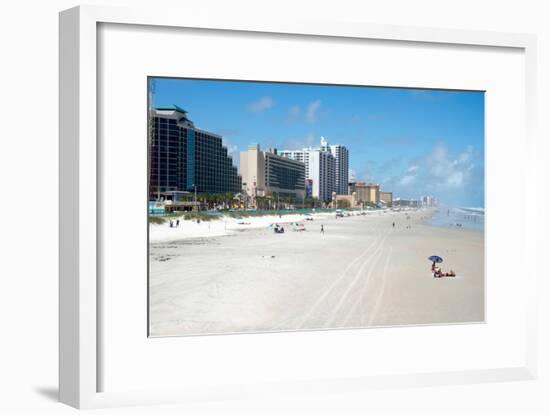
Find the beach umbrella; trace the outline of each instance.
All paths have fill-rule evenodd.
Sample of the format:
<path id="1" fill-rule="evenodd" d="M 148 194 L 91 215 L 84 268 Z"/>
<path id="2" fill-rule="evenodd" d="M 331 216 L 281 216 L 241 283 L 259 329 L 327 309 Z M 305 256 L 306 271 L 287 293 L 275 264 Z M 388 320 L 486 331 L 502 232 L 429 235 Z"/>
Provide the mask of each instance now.
<path id="1" fill-rule="evenodd" d="M 443 262 L 443 260 L 440 256 L 434 255 L 431 256 L 427 258 L 430 260 L 430 261 L 439 263 Z"/>

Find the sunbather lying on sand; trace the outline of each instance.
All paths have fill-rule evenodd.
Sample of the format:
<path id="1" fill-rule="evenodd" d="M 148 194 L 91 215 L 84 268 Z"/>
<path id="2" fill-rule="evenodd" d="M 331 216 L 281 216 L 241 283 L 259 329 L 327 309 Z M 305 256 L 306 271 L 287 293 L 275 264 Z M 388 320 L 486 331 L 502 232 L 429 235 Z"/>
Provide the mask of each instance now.
<path id="1" fill-rule="evenodd" d="M 450 272 L 443 273 L 440 267 L 435 267 L 433 271 L 433 275 L 435 278 L 448 277 L 455 277 L 456 275 L 454 271 L 452 270 L 448 271 Z"/>

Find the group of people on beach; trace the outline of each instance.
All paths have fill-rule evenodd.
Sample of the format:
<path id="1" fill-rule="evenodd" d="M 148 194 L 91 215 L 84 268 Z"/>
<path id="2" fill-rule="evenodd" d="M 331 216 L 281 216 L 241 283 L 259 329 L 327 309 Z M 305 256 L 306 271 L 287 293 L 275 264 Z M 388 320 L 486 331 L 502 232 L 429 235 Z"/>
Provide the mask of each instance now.
<path id="1" fill-rule="evenodd" d="M 169 223 L 170 228 L 179 227 L 180 223 L 180 221 L 178 218 L 176 221 L 170 220 Z"/>
<path id="2" fill-rule="evenodd" d="M 410 229 L 412 228 L 410 224 L 407 224 L 405 227 L 405 229 Z M 395 222 L 392 222 L 392 228 L 395 228 L 396 226 Z"/>
<path id="3" fill-rule="evenodd" d="M 437 266 L 435 260 L 434 262 L 433 260 L 431 270 L 432 268 L 432 273 L 434 278 L 451 277 L 455 277 L 456 275 L 455 273 L 452 269 L 448 272 L 443 273 L 440 267 Z"/>

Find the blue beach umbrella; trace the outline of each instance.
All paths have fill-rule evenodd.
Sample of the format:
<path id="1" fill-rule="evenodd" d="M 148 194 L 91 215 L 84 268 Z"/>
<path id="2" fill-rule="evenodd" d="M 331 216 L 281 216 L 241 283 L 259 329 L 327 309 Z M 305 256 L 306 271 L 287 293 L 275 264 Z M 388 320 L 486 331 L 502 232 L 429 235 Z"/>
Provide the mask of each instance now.
<path id="1" fill-rule="evenodd" d="M 433 262 L 439 263 L 443 262 L 443 259 L 439 256 L 435 255 L 431 255 L 433 256 L 428 257 L 429 260 Z"/>

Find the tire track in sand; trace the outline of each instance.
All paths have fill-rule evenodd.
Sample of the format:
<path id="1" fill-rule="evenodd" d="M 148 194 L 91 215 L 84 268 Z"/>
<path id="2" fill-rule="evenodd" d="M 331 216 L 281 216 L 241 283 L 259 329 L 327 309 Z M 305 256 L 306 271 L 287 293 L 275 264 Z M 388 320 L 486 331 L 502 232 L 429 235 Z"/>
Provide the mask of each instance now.
<path id="1" fill-rule="evenodd" d="M 350 309 L 344 320 L 343 325 L 350 327 L 364 327 L 362 316 L 366 314 L 364 310 L 365 301 L 365 297 L 368 291 L 368 287 L 372 279 L 372 275 L 379 265 L 379 261 L 385 251 L 382 248 L 378 253 L 377 257 L 374 263 L 372 263 L 365 278 L 362 286 L 359 293 L 358 298 L 354 305 Z M 359 319 L 360 323 L 352 326 L 348 326 L 348 322 L 355 316 L 359 307 Z"/>
<path id="2" fill-rule="evenodd" d="M 361 281 L 361 277 L 363 276 L 363 272 L 368 265 L 371 264 L 366 279 L 368 279 L 374 270 L 383 251 L 384 244 L 387 237 L 387 233 L 381 239 L 372 255 L 364 261 L 345 290 L 335 308 L 331 319 L 330 319 L 325 323 L 325 327 L 330 327 L 335 323 L 341 310 L 344 306 L 350 294 L 357 284 Z M 348 313 L 342 322 L 344 327 L 350 313 Z"/>
<path id="3" fill-rule="evenodd" d="M 378 291 L 375 300 L 374 305 L 371 312 L 367 317 L 366 325 L 371 327 L 380 310 L 381 302 L 383 297 L 387 279 L 387 275 L 393 252 L 393 247 L 390 245 L 389 251 L 386 260 L 382 277 L 380 289 Z"/>
<path id="4" fill-rule="evenodd" d="M 370 252 L 372 247 L 376 245 L 382 238 L 382 234 L 378 234 L 368 247 L 359 255 L 351 262 L 350 262 L 338 278 L 337 278 L 326 288 L 312 305 L 304 316 L 301 323 L 300 327 L 305 328 L 304 325 L 322 303 L 330 294 L 342 280 L 346 277 L 348 272 L 353 266 Z"/>

